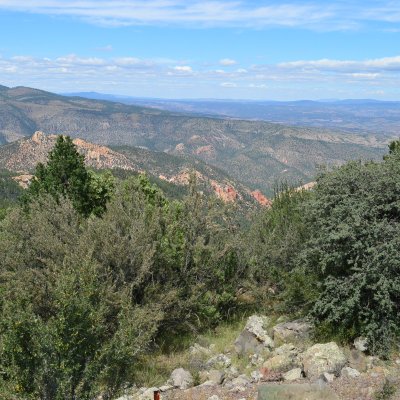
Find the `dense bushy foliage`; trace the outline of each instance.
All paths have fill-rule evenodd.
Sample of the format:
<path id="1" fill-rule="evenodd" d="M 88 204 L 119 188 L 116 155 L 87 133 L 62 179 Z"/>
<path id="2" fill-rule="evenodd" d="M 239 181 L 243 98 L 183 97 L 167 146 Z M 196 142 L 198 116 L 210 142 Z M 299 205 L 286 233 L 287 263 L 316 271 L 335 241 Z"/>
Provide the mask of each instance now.
<path id="1" fill-rule="evenodd" d="M 136 361 L 162 336 L 195 331 L 213 326 L 241 307 L 237 291 L 246 274 L 236 230 L 237 225 L 229 212 L 214 199 L 209 199 L 199 193 L 193 184 L 189 194 L 181 201 L 170 202 L 144 175 L 126 179 L 117 185 L 101 216 L 91 213 L 87 219 L 68 192 L 48 190 L 39 190 L 29 200 L 29 207 L 12 209 L 0 225 L 0 373 L 0 384 L 8 395 L 47 399 L 89 399 L 102 390 L 105 399 L 134 376 Z"/>
<path id="2" fill-rule="evenodd" d="M 311 314 L 317 324 L 319 333 L 349 339 L 359 335 L 367 336 L 372 352 L 385 353 L 399 333 L 400 275 L 400 153 L 398 144 L 391 145 L 389 153 L 381 163 L 352 162 L 321 174 L 313 192 L 300 191 L 284 186 L 277 190 L 272 207 L 257 213 L 249 229 L 223 204 L 200 193 L 193 181 L 182 200 L 172 201 L 143 175 L 116 181 L 108 175 L 96 176 L 87 171 L 68 137 L 58 141 L 47 166 L 38 166 L 36 179 L 29 190 L 24 204 L 9 211 L 0 224 L 0 395 L 5 398 L 48 399 L 92 399 L 100 392 L 108 399 L 126 382 L 132 382 L 140 357 L 168 336 L 185 334 L 214 326 L 231 315 L 257 305 L 259 309 L 271 304 L 297 315 Z"/>
<path id="3" fill-rule="evenodd" d="M 368 338 L 372 352 L 386 352 L 400 328 L 400 223 L 400 152 L 394 151 L 381 163 L 368 163 L 352 162 L 320 177 L 312 199 L 305 209 L 305 218 L 310 227 L 311 238 L 307 243 L 301 255 L 308 271 L 315 274 L 319 293 L 312 311 L 317 321 L 323 321 L 334 329 L 346 331 L 349 336 L 362 334 Z"/>

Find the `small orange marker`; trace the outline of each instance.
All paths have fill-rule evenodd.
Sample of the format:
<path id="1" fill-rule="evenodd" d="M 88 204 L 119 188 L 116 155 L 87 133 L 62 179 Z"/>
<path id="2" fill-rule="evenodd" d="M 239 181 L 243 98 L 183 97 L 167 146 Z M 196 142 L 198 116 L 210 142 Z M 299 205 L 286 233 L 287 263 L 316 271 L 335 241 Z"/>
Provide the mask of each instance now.
<path id="1" fill-rule="evenodd" d="M 154 400 L 161 400 L 160 393 L 158 390 L 156 391 L 154 391 Z"/>

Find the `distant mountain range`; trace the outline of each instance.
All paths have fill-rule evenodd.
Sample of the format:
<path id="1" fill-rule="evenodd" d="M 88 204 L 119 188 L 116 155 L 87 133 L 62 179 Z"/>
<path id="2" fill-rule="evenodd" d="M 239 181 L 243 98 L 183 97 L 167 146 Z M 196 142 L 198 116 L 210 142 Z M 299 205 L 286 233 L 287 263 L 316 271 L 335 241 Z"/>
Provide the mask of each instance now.
<path id="1" fill-rule="evenodd" d="M 80 92 L 73 95 L 94 99 L 105 100 L 156 108 L 176 112 L 195 113 L 203 115 L 255 120 L 261 120 L 286 124 L 338 130 L 363 134 L 377 134 L 390 138 L 394 136 L 400 136 L 400 101 L 382 101 L 371 99 L 347 99 L 343 100 L 331 99 L 314 101 L 306 100 L 282 102 L 274 101 L 228 100 L 215 100 L 211 99 L 199 100 L 177 100 L 138 98 L 126 96 L 118 96 L 93 92 Z"/>
<path id="2" fill-rule="evenodd" d="M 217 117 L 206 117 L 189 113 L 185 114 L 141 106 L 77 97 L 68 97 L 25 87 L 10 88 L 0 86 L 0 141 L 6 143 L 28 136 L 38 130 L 53 134 L 64 134 L 93 143 L 110 146 L 132 146 L 144 148 L 152 152 L 165 153 L 178 157 L 188 157 L 198 159 L 219 170 L 253 190 L 258 190 L 271 195 L 276 181 L 287 180 L 295 184 L 313 181 L 318 165 L 337 165 L 351 159 L 380 159 L 386 150 L 387 138 L 380 135 L 360 135 L 323 129 L 295 127 L 262 121 L 254 121 Z"/>

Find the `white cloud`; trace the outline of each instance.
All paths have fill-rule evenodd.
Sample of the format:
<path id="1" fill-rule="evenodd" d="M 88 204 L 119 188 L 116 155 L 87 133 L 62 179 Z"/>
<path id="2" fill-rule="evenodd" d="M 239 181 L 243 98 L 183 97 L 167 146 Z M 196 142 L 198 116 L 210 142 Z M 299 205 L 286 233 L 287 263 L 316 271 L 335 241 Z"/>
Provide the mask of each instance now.
<path id="1" fill-rule="evenodd" d="M 287 98 L 294 96 L 319 98 L 332 97 L 355 97 L 357 93 L 365 94 L 366 88 L 386 91 L 382 96 L 400 97 L 400 56 L 366 60 L 299 60 L 279 64 L 253 65 L 238 69 L 211 69 L 212 64 L 203 61 L 193 62 L 189 66 L 187 60 L 143 59 L 131 55 L 124 57 L 83 57 L 73 54 L 53 58 L 41 58 L 28 55 L 18 55 L 8 58 L 0 57 L 0 74 L 3 84 L 10 86 L 26 85 L 58 92 L 77 91 L 101 91 L 124 94 L 166 97 L 174 97 L 173 93 L 179 92 L 181 97 L 218 97 L 219 93 L 216 88 L 229 90 L 230 96 L 250 98 L 265 95 L 265 89 L 274 96 L 278 93 L 284 93 Z"/>
<path id="2" fill-rule="evenodd" d="M 188 66 L 175 66 L 173 69 L 178 72 L 188 73 L 192 73 L 193 72 L 192 67 Z"/>
<path id="3" fill-rule="evenodd" d="M 380 74 L 376 73 L 354 73 L 350 74 L 352 77 L 357 78 L 374 79 L 380 76 Z"/>
<path id="4" fill-rule="evenodd" d="M 219 60 L 219 64 L 223 66 L 230 66 L 238 64 L 236 63 L 238 62 L 232 59 L 226 58 Z"/>
<path id="5" fill-rule="evenodd" d="M 379 8 L 360 2 L 353 5 L 346 5 L 342 0 L 330 1 L 328 5 L 322 2 L 302 0 L 290 0 L 283 2 L 276 0 L 268 1 L 223 0 L 0 0 L 0 9 L 41 14 L 70 16 L 81 18 L 91 23 L 112 26 L 149 25 L 169 24 L 191 26 L 228 26 L 256 28 L 273 26 L 302 27 L 314 29 L 333 30 L 354 28 L 363 20 L 399 21 L 400 12 L 398 6 L 389 4 Z"/>
<path id="6" fill-rule="evenodd" d="M 361 73 L 365 71 L 400 71 L 400 56 L 396 56 L 392 57 L 388 57 L 361 61 L 347 60 L 339 60 L 325 59 L 305 61 L 304 60 L 288 62 L 278 64 L 278 67 L 282 68 L 293 69 L 329 71 L 344 72 L 350 72 Z"/>
<path id="7" fill-rule="evenodd" d="M 236 83 L 232 82 L 224 82 L 220 84 L 221 87 L 230 88 L 236 88 L 238 85 Z"/>

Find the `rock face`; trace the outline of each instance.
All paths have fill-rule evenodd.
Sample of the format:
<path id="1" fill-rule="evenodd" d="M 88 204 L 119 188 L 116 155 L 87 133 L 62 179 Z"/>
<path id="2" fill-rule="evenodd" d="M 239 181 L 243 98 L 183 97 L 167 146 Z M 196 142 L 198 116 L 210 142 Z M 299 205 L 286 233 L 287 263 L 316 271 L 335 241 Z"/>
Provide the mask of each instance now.
<path id="1" fill-rule="evenodd" d="M 260 205 L 267 207 L 271 207 L 272 205 L 272 201 L 265 196 L 261 191 L 257 190 L 253 191 L 252 190 L 251 194 L 257 201 Z"/>
<path id="2" fill-rule="evenodd" d="M 307 340 L 312 332 L 313 326 L 305 320 L 297 320 L 295 321 L 287 322 L 279 324 L 273 327 L 273 338 L 276 343 L 286 343 L 295 342 L 301 340 Z"/>
<path id="3" fill-rule="evenodd" d="M 345 365 L 347 361 L 346 356 L 336 343 L 332 342 L 324 344 L 317 344 L 311 347 L 303 353 L 302 360 L 306 376 L 311 379 L 318 379 L 324 372 L 332 373 L 338 376 L 341 370 Z"/>
<path id="4" fill-rule="evenodd" d="M 240 355 L 255 353 L 255 354 L 259 354 L 267 350 L 272 350 L 274 347 L 274 343 L 273 341 L 266 331 L 268 323 L 268 318 L 260 316 L 254 315 L 248 318 L 246 326 L 234 343 L 236 352 Z"/>
<path id="5" fill-rule="evenodd" d="M 338 398 L 329 388 L 316 384 L 284 384 L 280 385 L 264 385 L 259 387 L 258 396 L 257 400 L 329 400 L 338 400 Z"/>
<path id="6" fill-rule="evenodd" d="M 23 140 L 18 143 L 18 149 L 11 154 L 9 158 L 5 161 L 5 166 L 8 170 L 19 171 L 30 171 L 34 169 L 37 163 L 46 163 L 48 154 L 54 146 L 57 139 L 57 135 L 47 135 L 39 131 L 34 133 L 30 139 Z M 84 155 L 86 164 L 97 169 L 119 169 L 137 171 L 138 169 L 126 156 L 107 147 L 87 142 L 81 139 L 73 139 L 73 142 L 76 146 L 80 154 Z"/>
<path id="7" fill-rule="evenodd" d="M 168 382 L 171 385 L 176 388 L 183 389 L 187 389 L 193 386 L 194 380 L 192 376 L 189 371 L 184 370 L 183 368 L 178 368 L 180 369 L 175 369 L 172 373 L 170 378 Z"/>

